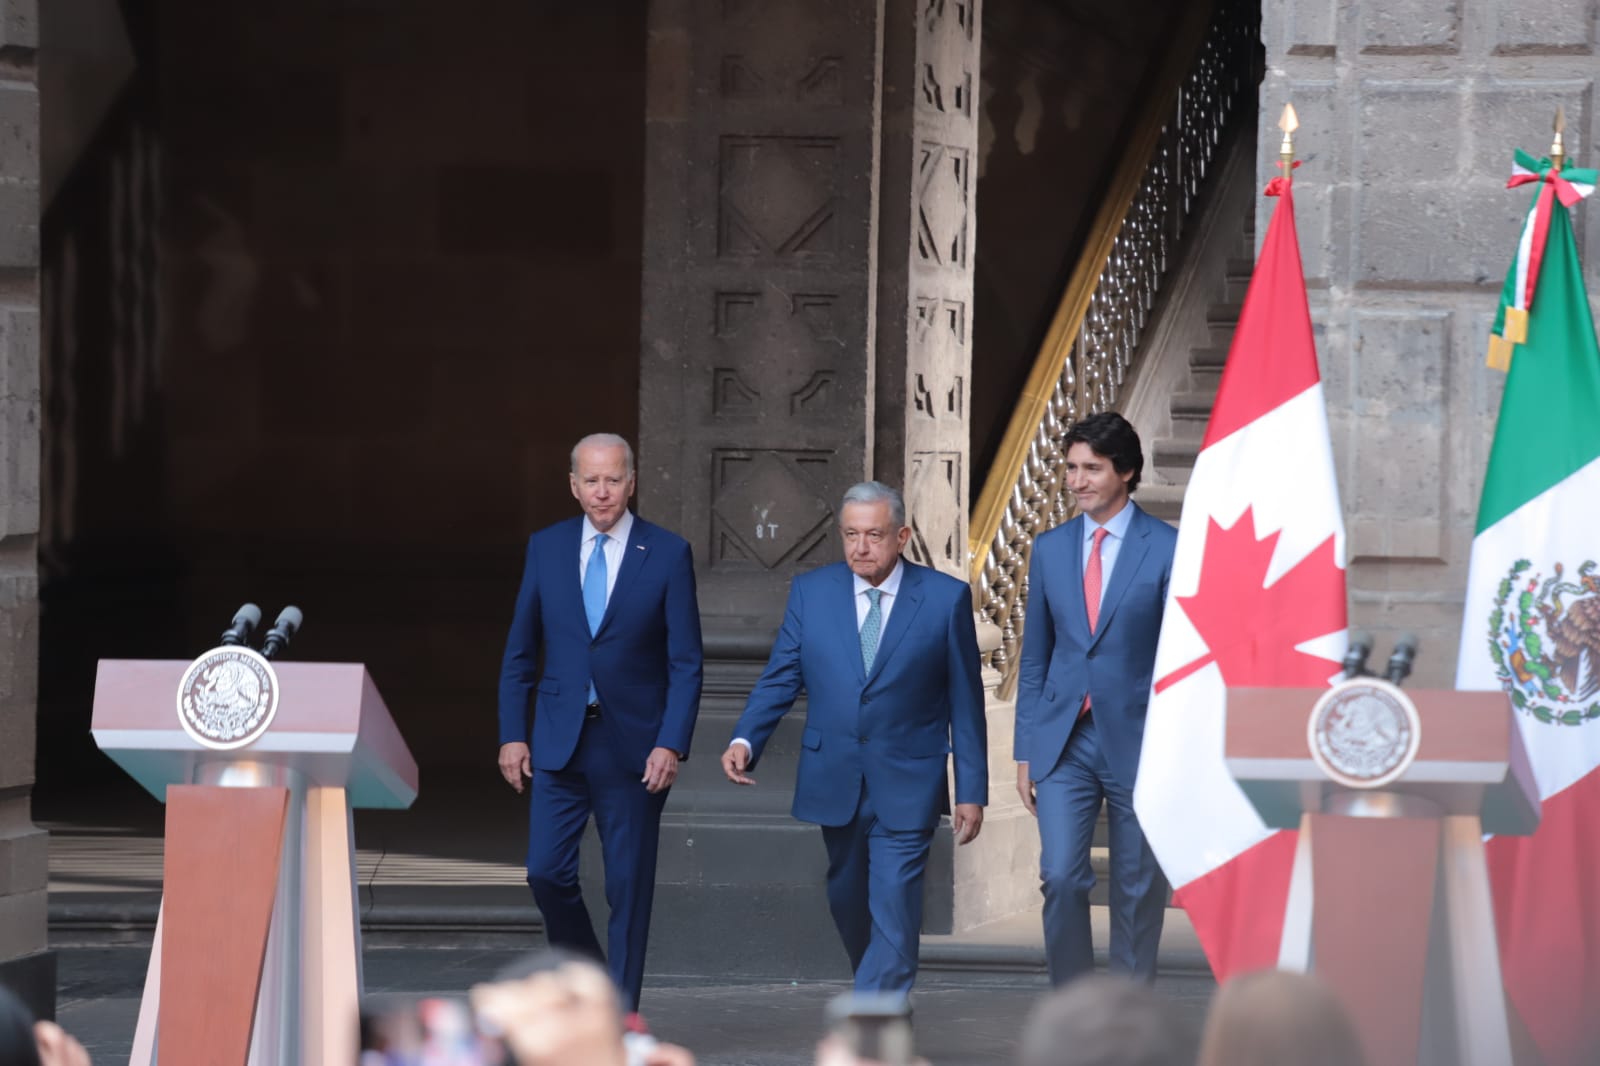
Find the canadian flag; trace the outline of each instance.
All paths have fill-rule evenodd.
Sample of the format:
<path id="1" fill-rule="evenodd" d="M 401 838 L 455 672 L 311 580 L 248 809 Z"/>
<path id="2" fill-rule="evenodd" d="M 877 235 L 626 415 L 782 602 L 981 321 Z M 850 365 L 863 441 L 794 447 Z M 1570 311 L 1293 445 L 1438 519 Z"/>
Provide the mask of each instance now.
<path id="1" fill-rule="evenodd" d="M 1229 686 L 1307 686 L 1327 684 L 1337 676 L 1346 645 L 1345 539 L 1327 420 L 1295 227 L 1291 178 L 1275 178 L 1265 192 L 1279 198 L 1245 301 L 1214 409 L 1185 495 L 1133 802 L 1142 827 L 1218 978 L 1277 963 L 1296 834 L 1268 830 L 1225 768 L 1223 735 L 1225 692 Z"/>

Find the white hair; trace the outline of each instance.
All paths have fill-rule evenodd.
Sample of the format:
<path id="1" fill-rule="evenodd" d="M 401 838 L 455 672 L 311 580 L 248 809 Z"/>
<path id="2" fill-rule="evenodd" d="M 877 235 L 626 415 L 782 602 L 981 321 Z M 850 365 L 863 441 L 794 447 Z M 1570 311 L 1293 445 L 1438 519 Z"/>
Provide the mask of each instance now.
<path id="1" fill-rule="evenodd" d="M 877 481 L 868 481 L 854 484 L 844 492 L 841 507 L 853 503 L 874 504 L 885 500 L 889 503 L 892 520 L 897 528 L 905 525 L 906 511 L 902 493 L 892 487 Z"/>
<path id="2" fill-rule="evenodd" d="M 573 447 L 570 458 L 571 472 L 576 474 L 579 451 L 586 447 L 597 447 L 608 448 L 619 447 L 623 450 L 625 459 L 625 473 L 631 476 L 634 472 L 634 457 L 632 449 L 628 441 L 619 435 L 610 433 L 593 433 L 582 438 Z"/>

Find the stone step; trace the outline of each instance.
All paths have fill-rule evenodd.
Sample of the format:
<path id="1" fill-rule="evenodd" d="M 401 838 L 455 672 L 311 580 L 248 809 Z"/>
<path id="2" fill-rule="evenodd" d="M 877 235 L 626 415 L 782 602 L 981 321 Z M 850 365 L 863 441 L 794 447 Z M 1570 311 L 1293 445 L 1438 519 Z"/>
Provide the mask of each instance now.
<path id="1" fill-rule="evenodd" d="M 1253 274 L 1254 261 L 1247 257 L 1237 257 L 1228 259 L 1224 272 L 1222 289 L 1224 302 L 1242 304 L 1247 293 Z"/>
<path id="2" fill-rule="evenodd" d="M 434 889 L 429 898 L 384 905 L 363 899 L 362 934 L 365 947 L 433 947 L 536 950 L 544 946 L 542 919 L 529 902 L 511 905 L 489 901 L 467 889 Z M 926 934 L 921 938 L 920 963 L 922 970 L 982 973 L 1046 973 L 1041 920 L 1037 907 L 977 928 L 951 934 Z M 151 946 L 159 901 L 152 895 L 138 901 L 98 899 L 50 900 L 49 931 L 55 948 L 119 945 Z M 1157 968 L 1164 973 L 1208 973 L 1208 967 L 1186 913 L 1170 906 L 1165 915 Z M 1090 916 L 1096 948 L 1096 966 L 1105 967 L 1110 922 L 1108 908 L 1098 888 Z M 816 930 L 816 936 L 834 949 L 833 930 L 830 924 Z M 784 976 L 781 966 L 767 976 Z M 1098 873 L 1105 861 L 1096 858 Z M 837 963 L 845 965 L 841 950 Z"/>
<path id="3" fill-rule="evenodd" d="M 1214 331 L 1233 330 L 1237 325 L 1242 308 L 1242 302 L 1220 301 L 1209 305 L 1207 309 L 1207 324 Z"/>
<path id="4" fill-rule="evenodd" d="M 1175 433 L 1177 433 L 1179 422 L 1188 423 L 1197 422 L 1202 428 L 1209 419 L 1217 398 L 1217 387 L 1213 387 L 1172 394 L 1170 402 Z M 1180 437 L 1188 434 L 1178 433 Z"/>
<path id="5" fill-rule="evenodd" d="M 1226 345 L 1191 348 L 1189 356 L 1189 365 L 1191 372 L 1200 371 L 1212 371 L 1220 373 L 1226 363 L 1229 349 Z"/>
<path id="6" fill-rule="evenodd" d="M 1173 525 L 1177 524 L 1181 514 L 1182 504 L 1186 486 L 1179 484 L 1146 484 L 1141 486 L 1137 493 L 1137 501 L 1142 509 L 1153 516 Z"/>
<path id="7" fill-rule="evenodd" d="M 1186 472 L 1193 469 L 1200 447 L 1200 437 L 1190 438 L 1166 438 L 1158 439 L 1153 443 L 1151 455 L 1152 465 L 1164 472 L 1171 471 Z M 1187 479 L 1187 472 L 1170 479 L 1173 480 Z"/>

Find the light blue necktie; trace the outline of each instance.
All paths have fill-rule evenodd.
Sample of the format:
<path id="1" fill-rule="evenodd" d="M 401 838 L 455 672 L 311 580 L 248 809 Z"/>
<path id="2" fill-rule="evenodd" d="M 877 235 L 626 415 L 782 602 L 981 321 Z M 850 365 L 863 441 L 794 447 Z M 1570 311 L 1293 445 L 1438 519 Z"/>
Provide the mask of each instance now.
<path id="1" fill-rule="evenodd" d="M 604 548 L 608 538 L 606 534 L 600 532 L 594 539 L 594 546 L 585 571 L 583 583 L 583 599 L 586 616 L 592 636 L 597 634 L 606 609 L 608 572 Z M 592 679 L 588 691 L 588 702 L 597 703 L 597 694 Z"/>
<path id="2" fill-rule="evenodd" d="M 870 601 L 870 607 L 867 613 L 859 634 L 864 670 L 870 673 L 879 643 L 882 621 L 880 602 L 882 590 L 875 588 L 870 588 L 865 592 Z"/>

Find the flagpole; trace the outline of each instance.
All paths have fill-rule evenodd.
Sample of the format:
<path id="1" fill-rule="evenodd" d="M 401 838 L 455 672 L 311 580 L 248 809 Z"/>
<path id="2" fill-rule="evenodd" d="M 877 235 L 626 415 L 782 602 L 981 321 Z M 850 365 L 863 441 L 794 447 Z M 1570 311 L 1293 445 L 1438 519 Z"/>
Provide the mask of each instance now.
<path id="1" fill-rule="evenodd" d="M 1280 167 L 1285 178 L 1292 177 L 1294 154 L 1293 135 L 1299 124 L 1296 112 L 1291 101 L 1285 104 L 1278 126 L 1284 132 L 1280 148 Z"/>
<path id="2" fill-rule="evenodd" d="M 1554 169 L 1558 174 L 1563 169 L 1566 159 L 1563 134 L 1566 122 L 1564 114 L 1564 106 L 1558 105 L 1557 110 L 1553 124 L 1554 134 L 1553 142 L 1550 151 L 1550 156 Z"/>

